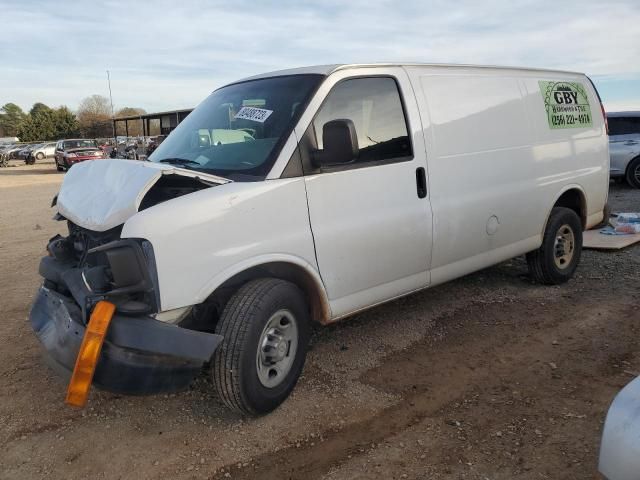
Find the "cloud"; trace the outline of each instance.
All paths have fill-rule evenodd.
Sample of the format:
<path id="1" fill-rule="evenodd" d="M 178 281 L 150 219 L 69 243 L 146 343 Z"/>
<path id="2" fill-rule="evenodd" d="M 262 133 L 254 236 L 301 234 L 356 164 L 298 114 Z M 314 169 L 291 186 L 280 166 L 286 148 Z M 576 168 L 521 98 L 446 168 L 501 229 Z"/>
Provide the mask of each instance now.
<path id="1" fill-rule="evenodd" d="M 640 90 L 639 40 L 640 4 L 635 0 L 605 2 L 585 0 L 501 1 L 378 1 L 369 0 L 296 2 L 287 0 L 276 2 L 215 2 L 196 0 L 141 2 L 114 0 L 100 3 L 71 0 L 12 0 L 12 4 L 3 6 L 3 34 L 0 44 L 0 105 L 11 100 L 27 108 L 37 100 L 52 105 L 66 104 L 74 109 L 83 97 L 94 93 L 107 94 L 106 69 L 111 71 L 115 107 L 140 106 L 150 111 L 194 106 L 216 87 L 233 80 L 261 72 L 304 65 L 349 62 L 404 61 L 512 65 L 557 68 L 583 71 L 594 76 L 598 87 L 601 79 L 631 78 L 636 91 Z M 639 97 L 628 91 L 630 103 Z M 628 98 L 616 98 L 612 101 L 624 103 Z"/>

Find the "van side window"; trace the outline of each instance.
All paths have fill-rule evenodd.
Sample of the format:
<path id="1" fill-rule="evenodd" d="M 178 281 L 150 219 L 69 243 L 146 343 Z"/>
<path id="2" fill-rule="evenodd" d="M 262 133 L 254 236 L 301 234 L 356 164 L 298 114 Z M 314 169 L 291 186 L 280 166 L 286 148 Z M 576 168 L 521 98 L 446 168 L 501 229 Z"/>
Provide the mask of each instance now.
<path id="1" fill-rule="evenodd" d="M 346 80 L 339 83 L 330 92 L 307 132 L 306 146 L 322 151 L 324 147 L 323 140 L 323 126 L 334 120 L 344 119 L 352 121 L 356 131 L 359 153 L 351 162 L 341 165 L 341 168 L 351 168 L 374 162 L 404 161 L 412 158 L 412 149 L 400 94 L 396 81 L 389 77 L 373 77 Z"/>
<path id="2" fill-rule="evenodd" d="M 620 135 L 636 134 L 640 134 L 640 117 L 609 117 L 608 119 L 609 133 L 611 136 Z"/>

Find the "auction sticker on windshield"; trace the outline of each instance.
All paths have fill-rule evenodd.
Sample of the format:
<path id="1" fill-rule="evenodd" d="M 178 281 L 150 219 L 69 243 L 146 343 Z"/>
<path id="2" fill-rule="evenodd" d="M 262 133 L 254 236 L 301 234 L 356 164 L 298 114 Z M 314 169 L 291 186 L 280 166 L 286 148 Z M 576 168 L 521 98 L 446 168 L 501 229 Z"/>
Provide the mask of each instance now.
<path id="1" fill-rule="evenodd" d="M 590 106 L 587 94 L 582 84 L 571 82 L 561 82 L 539 81 L 539 85 L 543 96 L 548 121 L 550 129 L 581 128 L 592 127 L 592 119 Z"/>
<path id="2" fill-rule="evenodd" d="M 236 119 L 244 119 L 262 123 L 264 123 L 273 112 L 273 111 L 265 109 L 254 107 L 242 107 L 236 114 L 234 117 Z"/>

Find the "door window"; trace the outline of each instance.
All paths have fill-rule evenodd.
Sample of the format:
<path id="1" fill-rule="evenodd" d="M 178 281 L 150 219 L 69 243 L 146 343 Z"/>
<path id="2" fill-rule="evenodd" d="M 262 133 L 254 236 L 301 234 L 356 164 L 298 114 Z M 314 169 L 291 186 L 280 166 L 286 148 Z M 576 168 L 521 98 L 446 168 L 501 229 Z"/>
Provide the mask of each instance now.
<path id="1" fill-rule="evenodd" d="M 608 119 L 609 133 L 611 136 L 622 135 L 636 134 L 640 134 L 640 117 L 609 117 Z"/>
<path id="2" fill-rule="evenodd" d="M 345 80 L 337 84 L 329 94 L 307 131 L 305 144 L 312 149 L 323 150 L 323 127 L 328 122 L 341 119 L 351 120 L 355 128 L 359 152 L 351 163 L 341 164 L 338 168 L 352 168 L 378 162 L 385 163 L 412 159 L 412 150 L 404 110 L 396 81 L 389 77 L 371 77 Z M 305 172 L 316 173 L 314 168 L 305 161 Z"/>

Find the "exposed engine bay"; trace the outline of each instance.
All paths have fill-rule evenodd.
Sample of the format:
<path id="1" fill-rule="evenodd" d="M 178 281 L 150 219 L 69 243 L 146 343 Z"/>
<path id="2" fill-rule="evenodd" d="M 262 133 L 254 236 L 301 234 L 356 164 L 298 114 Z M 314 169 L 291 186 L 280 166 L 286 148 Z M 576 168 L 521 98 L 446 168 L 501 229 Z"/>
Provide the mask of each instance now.
<path id="1" fill-rule="evenodd" d="M 63 295 L 74 298 L 84 313 L 89 312 L 95 303 L 102 299 L 108 299 L 116 305 L 119 312 L 127 315 L 152 314 L 158 312 L 160 307 L 157 278 L 153 248 L 149 242 L 143 239 L 121 239 L 122 224 L 104 231 L 90 230 L 68 220 L 69 235 L 65 237 L 58 235 L 50 239 L 46 249 L 49 255 L 41 260 L 40 273 L 45 278 L 45 286 Z M 146 193 L 140 203 L 139 210 L 148 209 L 160 203 L 216 185 L 196 177 L 169 174 L 161 175 Z M 64 216 L 57 214 L 55 219 L 66 220 Z M 52 204 L 56 205 L 56 197 Z"/>
<path id="2" fill-rule="evenodd" d="M 139 211 L 149 208 L 157 204 L 211 187 L 217 185 L 206 181 L 198 177 L 188 177 L 172 174 L 167 175 L 163 175 L 151 188 L 145 195 L 140 204 Z"/>

